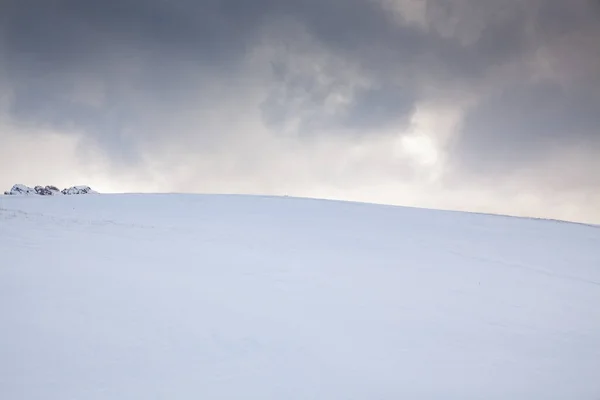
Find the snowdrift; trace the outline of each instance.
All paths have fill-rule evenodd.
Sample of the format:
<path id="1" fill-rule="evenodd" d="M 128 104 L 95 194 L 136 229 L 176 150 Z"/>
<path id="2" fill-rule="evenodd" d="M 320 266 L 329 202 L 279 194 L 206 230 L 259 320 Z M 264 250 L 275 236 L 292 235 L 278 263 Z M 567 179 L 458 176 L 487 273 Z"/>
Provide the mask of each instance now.
<path id="1" fill-rule="evenodd" d="M 5 196 L 0 206 L 0 399 L 110 399 L 487 399 L 533 400 L 600 399 L 600 229 L 584 225 L 483 215 L 301 199 L 240 196 L 156 195 L 103 195 L 95 196 Z"/>

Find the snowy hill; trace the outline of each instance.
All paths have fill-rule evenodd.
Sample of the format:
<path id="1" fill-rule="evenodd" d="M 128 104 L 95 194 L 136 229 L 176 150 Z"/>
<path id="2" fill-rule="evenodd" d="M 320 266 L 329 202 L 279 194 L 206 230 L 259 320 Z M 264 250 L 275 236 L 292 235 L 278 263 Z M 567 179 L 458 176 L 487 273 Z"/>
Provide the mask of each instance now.
<path id="1" fill-rule="evenodd" d="M 593 226 L 493 216 L 306 199 L 204 195 L 99 195 L 95 196 L 6 196 L 0 198 L 0 398 L 8 400 L 121 399 L 425 399 L 600 400 L 600 229 Z"/>

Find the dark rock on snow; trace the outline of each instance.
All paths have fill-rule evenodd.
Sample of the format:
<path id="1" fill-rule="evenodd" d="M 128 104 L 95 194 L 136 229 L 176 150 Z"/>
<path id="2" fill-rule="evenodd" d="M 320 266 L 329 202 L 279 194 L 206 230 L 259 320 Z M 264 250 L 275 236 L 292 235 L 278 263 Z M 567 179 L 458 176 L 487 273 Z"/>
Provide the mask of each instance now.
<path id="1" fill-rule="evenodd" d="M 39 195 L 43 196 L 64 195 L 68 195 L 91 194 L 96 192 L 92 190 L 89 186 L 75 186 L 68 188 L 66 188 L 61 191 L 55 186 L 36 186 L 33 188 L 21 184 L 17 184 L 12 187 L 10 191 L 5 191 L 4 194 L 7 195 Z"/>

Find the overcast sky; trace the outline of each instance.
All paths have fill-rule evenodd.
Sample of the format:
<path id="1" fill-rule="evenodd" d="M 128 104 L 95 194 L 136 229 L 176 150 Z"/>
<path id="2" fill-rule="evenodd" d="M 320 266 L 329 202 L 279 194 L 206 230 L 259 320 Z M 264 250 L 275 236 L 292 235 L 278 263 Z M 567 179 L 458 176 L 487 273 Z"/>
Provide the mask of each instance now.
<path id="1" fill-rule="evenodd" d="M 0 189 L 7 190 L 15 183 L 66 186 L 85 184 L 104 192 L 177 192 L 269 194 L 332 198 L 415 206 L 534 216 L 600 223 L 600 1 L 588 0 L 19 0 L 0 1 Z"/>

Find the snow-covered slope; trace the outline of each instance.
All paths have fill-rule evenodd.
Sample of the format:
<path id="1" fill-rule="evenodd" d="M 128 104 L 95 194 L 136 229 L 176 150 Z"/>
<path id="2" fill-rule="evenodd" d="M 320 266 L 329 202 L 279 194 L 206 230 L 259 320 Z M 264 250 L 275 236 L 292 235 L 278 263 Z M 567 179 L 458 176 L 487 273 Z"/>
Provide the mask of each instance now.
<path id="1" fill-rule="evenodd" d="M 100 195 L 96 196 L 0 197 L 0 398 L 8 400 L 121 399 L 425 399 L 600 400 L 600 228 L 557 222 L 326 201 L 242 196 L 158 195 Z"/>

